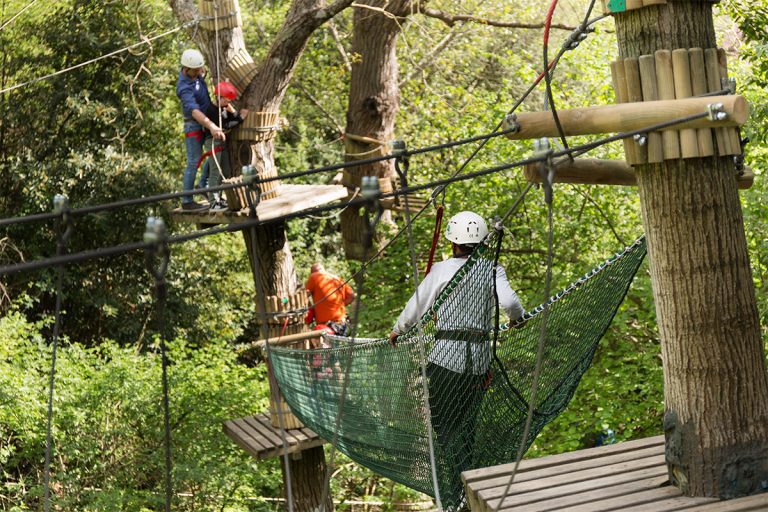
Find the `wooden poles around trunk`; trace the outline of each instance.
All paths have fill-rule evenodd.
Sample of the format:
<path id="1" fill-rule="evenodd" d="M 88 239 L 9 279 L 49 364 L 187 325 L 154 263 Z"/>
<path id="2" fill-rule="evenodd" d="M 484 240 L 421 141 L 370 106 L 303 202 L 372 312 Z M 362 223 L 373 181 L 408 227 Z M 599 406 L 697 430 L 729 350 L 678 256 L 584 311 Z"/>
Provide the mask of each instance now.
<path id="1" fill-rule="evenodd" d="M 768 379 L 741 209 L 735 181 L 732 157 L 711 156 L 635 165 L 635 169 L 649 254 L 652 283 L 662 347 L 664 370 L 666 457 L 671 480 L 687 495 L 729 498 L 763 491 L 768 477 Z M 710 90 L 715 86 L 714 73 L 717 55 L 711 2 L 680 0 L 662 5 L 615 15 L 620 59 L 632 58 L 680 49 L 703 48 Z M 715 133 L 716 145 L 736 143 L 728 133 Z"/>

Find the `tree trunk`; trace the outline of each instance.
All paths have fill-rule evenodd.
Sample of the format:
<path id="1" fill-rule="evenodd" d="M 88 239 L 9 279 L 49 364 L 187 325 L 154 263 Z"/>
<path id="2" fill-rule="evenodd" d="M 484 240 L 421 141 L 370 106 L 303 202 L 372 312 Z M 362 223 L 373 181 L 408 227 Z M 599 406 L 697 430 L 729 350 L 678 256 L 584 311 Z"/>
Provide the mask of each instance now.
<path id="1" fill-rule="evenodd" d="M 666 452 L 670 478 L 686 495 L 732 497 L 763 491 L 768 477 L 768 384 L 753 283 L 733 163 L 731 157 L 707 157 L 636 166 L 644 225 L 647 236 L 652 282 L 661 341 L 665 378 L 665 416 Z M 615 15 L 620 58 L 636 57 L 662 49 L 716 47 L 710 1 L 671 1 L 665 4 Z"/>
<path id="2" fill-rule="evenodd" d="M 338 0 L 327 7 L 322 0 L 293 0 L 282 26 L 275 38 L 265 59 L 258 65 L 253 77 L 243 92 L 241 102 L 252 112 L 278 112 L 288 86 L 301 56 L 312 33 L 325 22 L 350 4 L 353 0 Z M 257 303 L 258 311 L 264 307 L 266 295 L 277 295 L 283 297 L 295 294 L 302 285 L 296 274 L 284 223 L 262 226 L 243 232 L 257 291 L 261 287 L 262 296 Z M 296 502 L 296 512 L 333 509 L 330 492 L 326 492 L 331 505 L 322 507 L 321 499 L 325 464 L 323 448 L 306 451 L 290 464 L 293 485 L 290 490 Z M 235 55 L 248 56 L 241 27 L 212 30 L 195 26 L 188 31 L 206 57 L 212 76 L 211 84 L 218 82 L 230 61 Z M 230 145 L 235 174 L 239 174 L 240 166 L 250 160 L 259 177 L 277 176 L 273 139 L 252 143 Z M 169 0 L 174 14 L 180 21 L 187 22 L 201 17 L 195 0 Z M 298 322 L 285 333 L 306 330 L 305 324 Z M 234 0 L 235 10 L 239 11 L 239 4 Z M 276 392 L 276 399 L 282 400 Z"/>
<path id="3" fill-rule="evenodd" d="M 410 11 L 411 0 L 368 0 L 363 4 L 378 9 L 385 9 L 388 15 L 370 9 L 358 7 L 354 12 L 352 53 L 359 56 L 352 64 L 346 131 L 348 135 L 345 141 L 346 161 L 370 158 L 389 151 L 385 145 L 361 141 L 358 136 L 385 143 L 394 138 L 395 119 L 400 105 L 398 80 L 399 76 L 396 48 L 397 39 Z M 360 209 L 348 208 L 341 213 L 342 234 L 346 258 L 362 260 L 364 256 L 364 242 L 367 226 Z M 390 178 L 394 173 L 394 164 L 391 160 L 355 167 L 345 170 L 352 179 L 345 182 L 353 194 L 362 176 L 375 176 L 381 178 Z"/>
<path id="4" fill-rule="evenodd" d="M 308 449 L 296 454 L 289 456 L 290 473 L 292 478 L 291 484 L 294 503 L 294 510 L 300 511 L 331 512 L 335 509 L 330 493 L 326 493 L 325 503 L 321 505 L 323 485 L 327 468 L 325 461 L 325 455 L 323 446 Z M 281 456 L 281 463 L 285 471 L 285 461 Z"/>

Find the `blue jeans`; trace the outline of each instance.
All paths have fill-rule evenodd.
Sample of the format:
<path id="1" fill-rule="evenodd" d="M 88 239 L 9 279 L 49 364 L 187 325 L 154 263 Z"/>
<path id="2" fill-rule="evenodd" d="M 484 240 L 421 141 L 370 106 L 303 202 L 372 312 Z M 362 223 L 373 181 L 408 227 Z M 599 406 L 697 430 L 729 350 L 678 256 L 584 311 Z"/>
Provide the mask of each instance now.
<path id="1" fill-rule="evenodd" d="M 218 150 L 213 156 L 206 158 L 201 171 L 200 177 L 197 183 L 197 188 L 218 187 L 222 182 L 222 173 L 224 178 L 231 178 L 231 167 L 225 141 L 213 140 L 209 138 L 205 140 L 204 150 L 210 151 L 212 146 Z M 218 163 L 214 162 L 214 157 Z M 221 173 L 219 172 L 220 167 Z"/>
<path id="2" fill-rule="evenodd" d="M 206 137 L 210 137 L 203 129 L 201 125 L 195 121 L 185 121 L 184 126 L 186 157 L 186 165 L 183 176 L 182 183 L 182 191 L 192 190 L 194 188 L 197 171 L 197 167 L 203 151 L 203 147 Z M 182 196 L 181 204 L 193 202 L 192 194 Z M 202 132 L 195 136 L 188 136 L 191 132 Z"/>

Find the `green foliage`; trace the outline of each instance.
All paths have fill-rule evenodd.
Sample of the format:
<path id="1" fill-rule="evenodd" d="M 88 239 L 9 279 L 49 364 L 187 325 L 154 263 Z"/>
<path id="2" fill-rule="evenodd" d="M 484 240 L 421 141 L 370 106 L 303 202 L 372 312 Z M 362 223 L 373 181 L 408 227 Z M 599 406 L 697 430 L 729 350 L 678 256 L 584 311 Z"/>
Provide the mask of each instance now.
<path id="1" fill-rule="evenodd" d="M 164 463 L 162 396 L 160 382 L 161 364 L 156 341 L 146 354 L 105 340 L 95 349 L 64 341 L 58 352 L 53 431 L 54 443 L 52 485 L 54 510 L 155 510 L 162 507 Z M 173 456 L 173 481 L 178 497 L 174 510 L 194 510 L 213 501 L 224 510 L 249 510 L 245 497 L 274 493 L 280 486 L 280 472 L 275 463 L 257 463 L 221 433 L 222 421 L 265 409 L 267 392 L 264 368 L 250 369 L 240 365 L 227 345 L 215 342 L 193 351 L 184 340 L 176 340 L 169 346 L 169 376 Z M 47 387 L 51 351 L 41 333 L 42 323 L 31 324 L 15 311 L 0 320 L 0 465 L 2 472 L 0 510 L 36 508 L 42 495 L 41 478 L 46 432 Z"/>
<path id="2" fill-rule="evenodd" d="M 5 217 L 50 211 L 53 194 L 66 193 L 75 207 L 179 189 L 184 156 L 179 107 L 174 92 L 179 50 L 191 44 L 181 33 L 0 96 L 0 209 Z M 157 510 L 162 500 L 162 430 L 157 343 L 153 338 L 151 282 L 140 253 L 66 268 L 62 343 L 56 392 L 56 506 L 61 510 Z M 178 499 L 179 510 L 265 510 L 273 506 L 246 497 L 279 497 L 282 485 L 278 461 L 257 464 L 219 432 L 221 421 L 265 409 L 264 369 L 239 367 L 226 343 L 239 337 L 253 314 L 253 284 L 241 237 L 222 235 L 172 248 L 167 318 L 172 344 L 171 390 L 176 490 L 192 495 Z M 413 15 L 400 40 L 401 104 L 396 134 L 414 148 L 489 132 L 542 69 L 541 30 L 513 30 L 463 22 L 449 27 L 436 19 Z M 649 278 L 642 270 L 567 410 L 537 438 L 529 457 L 592 446 L 598 434 L 610 428 L 619 440 L 659 434 L 663 409 L 662 374 Z M 0 511 L 37 509 L 40 500 L 55 272 L 7 278 L 0 292 L 0 432 Z M 41 3 L 0 31 L 1 89 L 95 58 L 176 26 L 164 0 L 63 0 Z M 338 136 L 346 115 L 349 73 L 337 45 L 351 51 L 351 11 L 334 19 L 335 34 L 327 24 L 310 41 L 281 109 L 291 125 L 276 138 L 277 169 L 287 172 L 339 161 L 344 150 Z M 727 29 L 730 69 L 752 106 L 752 118 L 742 132 L 753 141 L 747 148 L 747 164 L 756 171 L 755 186 L 741 195 L 762 326 L 768 325 L 768 221 L 764 177 L 768 156 L 765 6 L 760 2 L 725 1 L 718 12 L 718 23 Z M 642 229 L 635 189 L 562 185 L 555 192 L 554 292 L 636 237 Z M 360 336 L 385 336 L 414 287 L 410 248 L 405 234 L 367 268 L 360 283 Z M 540 190 L 533 190 L 510 220 L 501 259 L 527 307 L 544 300 L 546 210 Z M 615 38 L 609 18 L 574 51 L 568 52 L 554 72 L 554 93 L 558 108 L 613 102 L 607 63 L 615 58 Z M 359 263 L 343 261 L 338 216 L 289 221 L 289 236 L 299 279 L 303 279 L 315 259 L 345 278 L 359 269 Z M 445 198 L 446 214 L 471 208 L 489 218 L 506 212 L 526 184 L 518 169 L 449 186 Z M 189 228 L 171 224 L 165 207 L 128 209 L 78 219 L 70 251 L 140 240 L 147 214 L 164 216 L 175 234 Z M 424 498 L 336 455 L 340 473 L 332 481 L 334 497 L 344 500 L 418 501 Z M 265 55 L 288 8 L 288 2 L 240 1 L 247 45 L 257 62 Z M 3 230 L 0 234 L 0 263 L 51 256 L 55 250 L 54 226 L 38 224 Z M 537 2 L 441 1 L 429 7 L 492 19 L 535 23 L 543 20 L 547 5 Z M 477 145 L 412 158 L 410 182 L 418 185 L 456 173 Z M 490 141 L 462 172 L 466 173 L 530 156 L 530 142 Z M 416 266 L 423 272 L 434 226 L 432 208 L 413 224 Z M 582 17 L 583 2 L 561 0 L 554 21 L 575 25 Z M 520 110 L 540 110 L 545 101 L 541 85 Z M 29 2 L 6 0 L 0 16 L 5 21 Z M 610 145 L 591 154 L 603 158 L 622 157 L 619 145 Z M 549 42 L 551 57 L 569 32 L 554 29 Z M 438 260 L 449 254 L 444 239 L 438 247 Z M 331 174 L 305 181 L 330 182 Z M 395 228 L 379 225 L 388 238 Z"/>

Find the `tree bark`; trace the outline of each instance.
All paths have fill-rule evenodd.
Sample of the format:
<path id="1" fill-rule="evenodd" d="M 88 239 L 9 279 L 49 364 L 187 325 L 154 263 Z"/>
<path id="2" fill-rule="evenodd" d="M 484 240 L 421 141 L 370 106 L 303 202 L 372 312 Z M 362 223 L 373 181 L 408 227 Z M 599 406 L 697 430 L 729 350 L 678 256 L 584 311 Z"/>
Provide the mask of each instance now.
<path id="1" fill-rule="evenodd" d="M 644 227 L 647 235 L 652 282 L 661 341 L 665 378 L 665 414 L 666 454 L 671 481 L 687 495 L 732 497 L 760 492 L 768 478 L 768 382 L 752 278 L 733 162 L 730 157 L 707 157 L 636 166 Z M 710 2 L 677 0 L 660 5 L 615 15 L 620 58 L 636 57 L 662 49 L 716 47 Z"/>
<path id="2" fill-rule="evenodd" d="M 292 478 L 291 483 L 295 510 L 330 512 L 335 510 L 331 494 L 326 492 L 326 501 L 321 507 L 323 485 L 327 468 L 323 446 L 308 449 L 296 454 L 299 458 L 294 458 L 293 454 L 289 457 L 290 473 Z M 285 471 L 285 461 L 281 456 L 281 463 Z"/>
<path id="3" fill-rule="evenodd" d="M 350 4 L 353 0 L 338 0 L 327 7 L 322 0 L 293 0 L 282 26 L 275 38 L 265 59 L 260 63 L 250 83 L 242 94 L 242 101 L 251 112 L 278 112 L 282 101 L 300 58 L 312 33 L 325 22 Z M 287 296 L 295 294 L 302 285 L 296 274 L 284 223 L 262 226 L 243 232 L 256 287 L 265 295 Z M 320 447 L 304 452 L 301 457 L 291 461 L 292 486 L 290 490 L 293 494 L 297 511 L 334 510 L 329 491 L 327 503 L 321 503 L 325 463 L 323 449 Z M 241 27 L 218 30 L 205 30 L 197 26 L 190 28 L 189 33 L 206 57 L 212 76 L 211 84 L 219 81 L 227 63 L 238 53 L 247 53 Z M 240 166 L 248 162 L 255 167 L 258 176 L 275 176 L 276 172 L 273 140 L 269 139 L 250 145 L 250 152 L 245 144 L 230 146 L 235 173 L 239 173 Z M 196 0 L 169 0 L 175 16 L 183 23 L 200 18 Z M 286 333 L 307 329 L 301 322 L 290 327 Z"/>
<path id="4" fill-rule="evenodd" d="M 346 133 L 386 142 L 394 138 L 395 119 L 400 105 L 398 77 L 399 73 L 396 50 L 397 39 L 410 12 L 411 0 L 368 0 L 363 4 L 371 8 L 358 7 L 354 12 L 352 54 L 359 57 L 352 62 L 346 129 Z M 364 256 L 363 242 L 366 234 L 367 225 L 360 209 L 348 208 L 341 213 L 341 224 L 346 258 L 362 260 Z M 350 168 L 346 171 L 358 183 L 361 176 L 390 177 L 394 175 L 394 164 L 391 160 Z M 371 144 L 358 142 L 347 136 L 345 146 L 347 153 L 345 161 L 369 158 L 376 155 L 376 149 L 386 153 L 387 148 L 375 143 Z"/>

